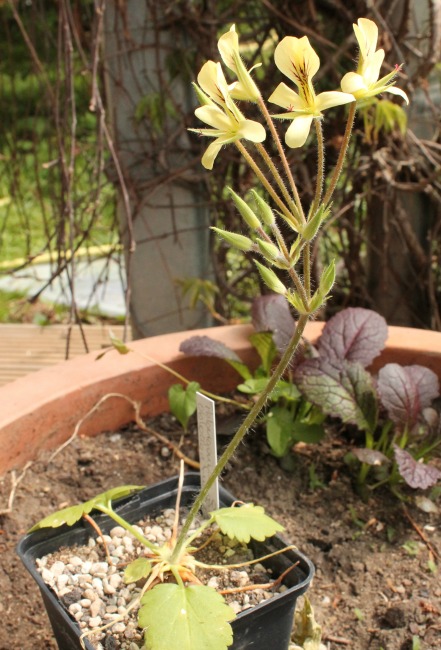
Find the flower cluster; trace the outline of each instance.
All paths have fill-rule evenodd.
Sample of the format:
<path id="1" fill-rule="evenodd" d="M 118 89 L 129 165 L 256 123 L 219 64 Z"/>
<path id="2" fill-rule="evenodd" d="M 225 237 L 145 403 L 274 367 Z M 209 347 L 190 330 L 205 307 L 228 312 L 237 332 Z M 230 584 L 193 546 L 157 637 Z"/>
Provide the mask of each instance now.
<path id="1" fill-rule="evenodd" d="M 384 58 L 384 49 L 377 49 L 378 29 L 374 22 L 362 17 L 353 26 L 359 49 L 359 58 L 356 72 L 348 72 L 341 81 L 341 89 L 316 94 L 312 81 L 320 66 L 320 59 L 305 35 L 301 38 L 288 36 L 282 39 L 275 49 L 274 58 L 276 66 L 297 87 L 297 91 L 284 83 L 280 83 L 268 100 L 284 109 L 284 113 L 271 116 L 292 121 L 285 135 L 285 143 L 292 148 L 301 147 L 307 139 L 313 119 L 322 119 L 324 109 L 359 101 L 386 92 L 401 96 L 407 102 L 407 95 L 393 84 L 400 67 L 380 79 L 380 71 Z M 245 118 L 233 100 L 262 101 L 260 92 L 251 75 L 252 70 L 247 70 L 240 56 L 238 36 L 234 26 L 218 40 L 218 48 L 223 62 L 237 77 L 237 81 L 228 85 L 219 62 L 208 61 L 202 68 L 198 77 L 199 86 L 195 87 L 202 106 L 195 111 L 196 116 L 212 128 L 208 129 L 190 129 L 206 136 L 216 138 L 204 155 L 201 163 L 208 169 L 212 169 L 214 161 L 222 146 L 243 139 L 256 143 L 264 142 L 266 133 L 263 126 L 257 122 Z"/>
<path id="2" fill-rule="evenodd" d="M 218 48 L 223 62 L 237 77 L 231 85 L 226 80 L 220 63 L 209 61 L 203 66 L 194 85 L 201 105 L 194 113 L 211 128 L 190 129 L 214 139 L 203 155 L 202 165 L 212 170 L 216 157 L 224 144 L 234 143 L 262 187 L 253 193 L 255 208 L 231 190 L 232 198 L 250 232 L 249 236 L 214 228 L 227 244 L 242 251 L 260 256 L 263 260 L 254 260 L 263 282 L 273 291 L 283 295 L 301 318 L 309 319 L 328 299 L 335 279 L 335 265 L 332 261 L 323 271 L 314 288 L 311 277 L 311 243 L 331 213 L 333 193 L 337 185 L 348 147 L 357 105 L 384 92 L 400 95 L 407 103 L 407 95 L 394 85 L 400 66 L 380 79 L 380 71 L 384 58 L 384 49 L 377 49 L 378 28 L 371 20 L 361 17 L 353 27 L 359 48 L 357 70 L 344 75 L 340 89 L 316 93 L 313 80 L 320 67 L 320 59 L 306 36 L 300 38 L 287 36 L 278 43 L 274 55 L 275 64 L 291 83 L 280 83 L 268 99 L 270 103 L 280 106 L 285 112 L 271 115 L 252 75 L 253 69 L 248 70 L 240 56 L 239 40 L 234 26 L 218 40 Z M 313 124 L 316 132 L 318 159 L 314 197 L 307 211 L 303 206 L 292 171 L 273 119 L 290 120 L 284 141 L 291 149 L 304 146 Z M 321 125 L 325 109 L 346 104 L 350 107 L 338 159 L 326 185 L 324 181 L 324 140 Z M 259 122 L 246 118 L 236 103 L 237 100 L 254 102 L 261 111 L 267 129 Z M 278 152 L 277 159 L 273 160 L 264 144 L 268 129 Z M 241 140 L 248 140 L 254 144 L 256 155 L 252 155 Z M 292 231 L 289 238 L 283 236 L 287 226 Z M 279 228 L 279 219 L 285 222 L 285 228 Z M 299 263 L 303 266 L 300 272 L 296 270 Z"/>

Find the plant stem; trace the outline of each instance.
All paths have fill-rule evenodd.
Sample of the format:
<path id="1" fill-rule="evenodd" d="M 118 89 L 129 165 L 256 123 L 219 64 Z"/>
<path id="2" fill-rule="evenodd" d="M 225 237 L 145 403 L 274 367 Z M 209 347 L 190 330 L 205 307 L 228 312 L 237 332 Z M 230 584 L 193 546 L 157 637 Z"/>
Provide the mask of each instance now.
<path id="1" fill-rule="evenodd" d="M 335 166 L 330 183 L 323 200 L 323 205 L 326 207 L 331 199 L 341 173 L 346 155 L 354 121 L 356 109 L 356 101 L 350 104 L 349 113 L 342 144 L 339 154 L 336 166 Z"/>
<path id="2" fill-rule="evenodd" d="M 235 143 L 242 155 L 261 183 L 268 193 L 273 199 L 285 216 L 288 222 L 293 225 L 296 230 L 299 231 L 299 224 L 296 218 L 285 205 L 267 179 L 257 164 L 242 143 L 238 139 Z"/>
<path id="3" fill-rule="evenodd" d="M 291 190 L 293 194 L 299 215 L 304 223 L 306 222 L 302 206 L 295 182 L 292 175 L 290 167 L 277 131 L 275 127 L 274 123 L 262 97 L 259 97 L 258 104 L 260 109 L 269 127 L 270 131 L 278 150 L 286 174 L 290 184 Z"/>
<path id="4" fill-rule="evenodd" d="M 319 206 L 323 191 L 324 173 L 324 145 L 322 125 L 320 119 L 314 119 L 317 139 L 318 151 L 317 168 L 316 189 L 314 198 L 309 215 L 309 219 L 313 217 Z"/>
<path id="5" fill-rule="evenodd" d="M 95 509 L 99 510 L 105 514 L 110 517 L 115 521 L 122 527 L 129 532 L 143 545 L 150 549 L 153 553 L 158 554 L 158 547 L 154 545 L 150 542 L 135 528 L 124 519 L 117 514 L 112 508 L 108 508 L 102 505 L 97 505 Z"/>
<path id="6" fill-rule="evenodd" d="M 273 162 L 271 158 L 261 143 L 257 143 L 256 146 L 260 154 L 267 165 L 279 187 L 286 201 L 290 208 L 296 215 L 300 217 L 297 207 L 291 197 L 279 172 Z"/>
<path id="7" fill-rule="evenodd" d="M 252 409 L 247 415 L 244 421 L 227 447 L 218 461 L 213 471 L 195 501 L 187 517 L 179 536 L 174 550 L 170 560 L 172 564 L 179 555 L 184 544 L 191 525 L 198 513 L 210 489 L 225 467 L 249 430 L 253 425 L 263 408 L 269 396 L 286 370 L 298 346 L 309 318 L 308 316 L 301 315 L 298 321 L 296 329 L 288 345 L 270 379 L 265 390 L 259 396 Z"/>

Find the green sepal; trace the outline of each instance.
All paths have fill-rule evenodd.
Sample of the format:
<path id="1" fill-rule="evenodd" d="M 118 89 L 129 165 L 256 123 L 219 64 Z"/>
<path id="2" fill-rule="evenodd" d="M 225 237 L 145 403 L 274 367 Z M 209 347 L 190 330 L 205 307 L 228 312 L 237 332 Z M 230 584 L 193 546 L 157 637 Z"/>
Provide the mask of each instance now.
<path id="1" fill-rule="evenodd" d="M 97 509 L 100 505 L 108 509 L 111 505 L 112 501 L 120 499 L 127 496 L 133 492 L 144 489 L 144 486 L 128 485 L 111 489 L 98 495 L 89 501 L 62 509 L 46 517 L 33 526 L 28 532 L 32 532 L 41 528 L 45 528 L 50 527 L 55 528 L 65 524 L 71 526 L 81 519 L 84 514 L 89 514 L 93 509 Z"/>
<path id="2" fill-rule="evenodd" d="M 233 200 L 236 206 L 242 217 L 249 227 L 253 230 L 259 230 L 261 227 L 261 222 L 253 211 L 244 200 L 235 193 L 231 188 L 227 188 L 230 193 Z"/>
<path id="3" fill-rule="evenodd" d="M 235 618 L 235 613 L 225 602 L 222 596 L 213 588 L 202 585 L 193 585 L 186 587 L 182 585 L 171 583 L 157 585 L 143 595 L 138 616 L 138 625 L 145 630 L 144 636 L 145 646 L 151 650 L 225 650 L 232 644 L 233 638 L 232 628 L 229 622 Z"/>
<path id="4" fill-rule="evenodd" d="M 201 105 L 201 106 L 208 105 L 215 105 L 208 95 L 206 95 L 196 83 L 192 82 L 193 87 L 196 93 L 198 99 Z"/>
<path id="5" fill-rule="evenodd" d="M 287 290 L 281 281 L 273 271 L 267 267 L 261 264 L 257 260 L 253 260 L 256 265 L 264 283 L 273 291 L 286 296 Z"/>
<path id="6" fill-rule="evenodd" d="M 335 260 L 333 260 L 330 265 L 326 268 L 321 277 L 319 282 L 319 286 L 318 293 L 324 298 L 329 294 L 335 281 L 336 272 L 335 269 Z"/>
<path id="7" fill-rule="evenodd" d="M 152 567 L 150 562 L 146 558 L 140 557 L 131 562 L 125 569 L 124 572 L 124 581 L 126 584 L 130 584 L 142 579 L 147 578 L 151 571 Z"/>
<path id="8" fill-rule="evenodd" d="M 227 231 L 221 229 L 213 226 L 212 225 L 211 229 L 224 239 L 227 243 L 236 248 L 243 251 L 248 252 L 253 249 L 253 244 L 252 240 L 245 236 Z"/>
<path id="9" fill-rule="evenodd" d="M 277 350 L 273 338 L 272 333 L 268 332 L 256 332 L 249 336 L 249 340 L 258 353 L 262 363 L 263 368 L 266 374 L 269 375 L 271 370 L 272 365 L 277 355 Z"/>
<path id="10" fill-rule="evenodd" d="M 325 208 L 322 204 L 312 218 L 308 220 L 301 233 L 302 237 L 305 241 L 310 242 L 316 235 L 322 223 L 326 220 L 330 213 L 330 208 Z"/>
<path id="11" fill-rule="evenodd" d="M 299 314 L 304 315 L 310 315 L 310 309 L 306 308 L 299 294 L 291 290 L 287 294 L 287 299 L 290 304 L 294 307 Z"/>
<path id="12" fill-rule="evenodd" d="M 252 538 L 258 541 L 262 541 L 269 537 L 284 530 L 283 526 L 267 515 L 266 515 L 263 506 L 257 506 L 251 503 L 247 503 L 239 507 L 234 507 L 222 508 L 210 513 L 211 518 L 219 527 L 222 533 L 226 535 L 231 539 L 236 539 L 242 543 L 248 544 Z"/>
<path id="13" fill-rule="evenodd" d="M 251 192 L 257 205 L 261 219 L 268 226 L 273 226 L 275 222 L 275 217 L 273 211 L 269 205 L 255 190 L 251 190 Z"/>

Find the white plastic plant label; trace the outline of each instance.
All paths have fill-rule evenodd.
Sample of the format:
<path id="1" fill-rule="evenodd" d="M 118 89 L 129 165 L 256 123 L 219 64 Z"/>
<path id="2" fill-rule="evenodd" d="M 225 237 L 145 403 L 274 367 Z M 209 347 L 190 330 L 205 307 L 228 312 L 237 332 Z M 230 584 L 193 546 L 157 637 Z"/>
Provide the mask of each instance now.
<path id="1" fill-rule="evenodd" d="M 197 406 L 198 439 L 199 449 L 201 482 L 201 486 L 205 485 L 217 462 L 217 447 L 216 432 L 215 409 L 214 401 L 198 392 L 196 394 Z M 208 493 L 202 508 L 205 517 L 210 512 L 219 508 L 219 499 L 218 480 L 216 480 Z"/>

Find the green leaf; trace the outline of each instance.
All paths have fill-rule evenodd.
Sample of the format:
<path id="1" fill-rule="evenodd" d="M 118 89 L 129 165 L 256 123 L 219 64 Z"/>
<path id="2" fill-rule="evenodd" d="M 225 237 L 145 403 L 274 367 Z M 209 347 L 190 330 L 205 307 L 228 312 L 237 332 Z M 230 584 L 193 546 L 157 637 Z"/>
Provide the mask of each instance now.
<path id="1" fill-rule="evenodd" d="M 260 377 L 256 378 L 250 378 L 245 381 L 237 386 L 237 389 L 243 393 L 251 395 L 256 395 L 262 393 L 265 389 L 269 381 L 269 377 Z"/>
<path id="2" fill-rule="evenodd" d="M 200 384 L 196 382 L 191 382 L 184 388 L 181 384 L 178 384 L 171 386 L 168 392 L 169 403 L 171 412 L 177 419 L 185 431 L 187 429 L 188 422 L 190 418 L 196 411 L 197 406 L 196 401 L 196 394 L 200 389 Z"/>
<path id="3" fill-rule="evenodd" d="M 95 508 L 99 506 L 103 506 L 107 508 L 111 505 L 112 501 L 128 496 L 132 492 L 142 490 L 144 486 L 127 485 L 111 489 L 98 495 L 92 499 L 80 504 L 64 508 L 46 517 L 33 526 L 28 532 L 32 532 L 38 529 L 49 527 L 55 528 L 65 524 L 71 526 L 81 519 L 84 514 L 89 514 Z"/>
<path id="4" fill-rule="evenodd" d="M 309 444 L 316 444 L 320 442 L 325 435 L 325 430 L 322 424 L 311 424 L 304 422 L 300 422 L 296 420 L 292 427 L 292 436 L 295 442 L 303 442 Z"/>
<path id="5" fill-rule="evenodd" d="M 277 354 L 277 349 L 274 343 L 273 337 L 270 332 L 257 332 L 248 337 L 251 343 L 258 353 L 262 362 L 263 367 L 266 373 L 269 374 L 274 360 Z"/>
<path id="6" fill-rule="evenodd" d="M 129 347 L 120 339 L 113 334 L 111 330 L 109 332 L 110 341 L 113 348 L 118 352 L 123 355 L 127 354 L 131 351 Z"/>
<path id="7" fill-rule="evenodd" d="M 144 578 L 147 578 L 151 571 L 151 563 L 145 558 L 139 557 L 128 565 L 125 569 L 124 574 L 124 582 L 128 584 L 132 583 Z"/>
<path id="8" fill-rule="evenodd" d="M 222 596 L 212 588 L 206 586 L 196 585 L 186 587 L 171 583 L 158 585 L 144 595 L 142 599 L 138 617 L 138 624 L 141 628 L 145 628 L 145 646 L 151 650 L 224 650 L 232 644 L 233 638 L 232 629 L 229 623 L 235 616 L 234 612 L 225 602 Z"/>
<path id="9" fill-rule="evenodd" d="M 285 529 L 281 525 L 266 514 L 263 507 L 249 503 L 238 507 L 234 507 L 222 508 L 210 513 L 213 520 L 219 527 L 222 533 L 226 535 L 231 539 L 236 539 L 240 542 L 248 544 L 251 538 L 261 541 Z"/>
<path id="10" fill-rule="evenodd" d="M 269 411 L 267 418 L 266 432 L 268 442 L 274 455 L 278 457 L 283 457 L 288 453 L 294 441 L 292 433 L 293 431 L 293 417 L 291 411 L 281 406 L 276 406 Z"/>

